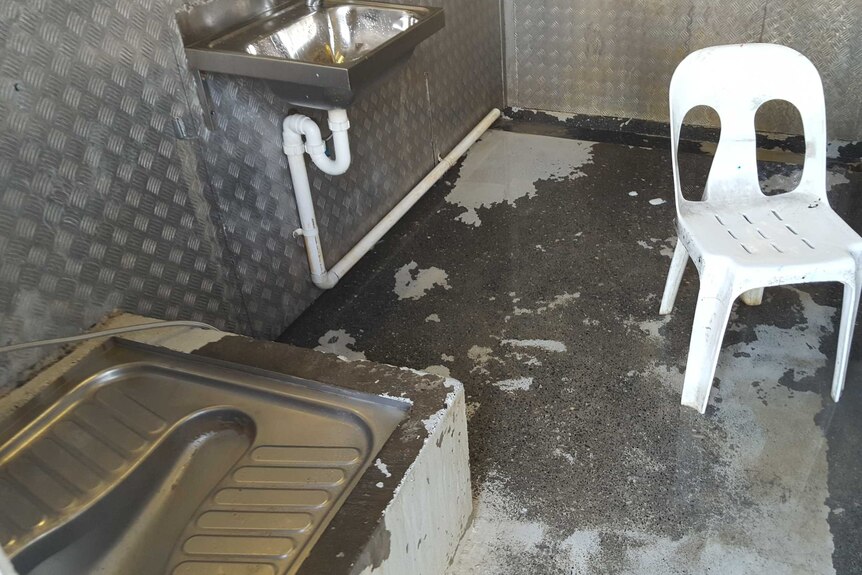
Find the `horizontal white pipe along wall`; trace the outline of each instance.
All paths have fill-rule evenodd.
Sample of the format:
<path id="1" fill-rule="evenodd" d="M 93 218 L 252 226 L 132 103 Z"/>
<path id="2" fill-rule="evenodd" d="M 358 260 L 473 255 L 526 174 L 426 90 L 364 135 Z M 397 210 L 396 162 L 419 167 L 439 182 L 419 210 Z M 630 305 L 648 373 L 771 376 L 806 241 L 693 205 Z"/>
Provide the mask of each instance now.
<path id="1" fill-rule="evenodd" d="M 391 229 L 489 128 L 501 115 L 500 109 L 493 109 L 453 150 L 388 213 L 343 257 L 328 271 L 326 267 L 316 220 L 304 155 L 307 151 L 315 164 L 325 173 L 336 175 L 346 171 L 350 163 L 350 153 L 347 132 L 349 124 L 345 110 L 334 110 L 329 112 L 329 124 L 332 131 L 336 157 L 333 161 L 325 155 L 325 145 L 321 138 L 319 128 L 314 121 L 304 116 L 296 115 L 288 116 L 284 122 L 284 151 L 287 156 L 302 229 L 296 231 L 304 237 L 313 283 L 319 288 L 330 289 Z"/>

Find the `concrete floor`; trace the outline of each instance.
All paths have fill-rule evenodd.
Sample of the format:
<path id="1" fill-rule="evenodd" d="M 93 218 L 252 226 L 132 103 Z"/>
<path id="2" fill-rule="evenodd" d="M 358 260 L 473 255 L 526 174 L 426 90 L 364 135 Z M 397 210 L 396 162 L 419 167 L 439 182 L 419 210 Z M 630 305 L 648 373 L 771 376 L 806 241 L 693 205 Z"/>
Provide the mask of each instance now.
<path id="1" fill-rule="evenodd" d="M 333 290 L 326 294 L 283 335 L 283 341 L 340 354 L 451 375 L 466 384 L 475 513 L 449 574 L 747 573 L 862 574 L 862 332 L 858 335 L 844 397 L 837 406 L 829 398 L 840 288 L 832 285 L 769 289 L 762 307 L 735 307 L 718 367 L 716 384 L 706 416 L 678 405 L 697 288 L 697 275 L 690 264 L 673 314 L 663 318 L 656 313 L 673 246 L 673 205 L 669 151 L 526 134 L 541 128 L 508 124 L 487 134 L 461 163 Z M 856 197 L 862 189 L 861 174 L 831 169 L 833 204 L 852 223 L 862 223 Z M 688 189 L 701 187 L 712 159 L 707 154 L 685 154 L 683 165 Z M 793 169 L 779 164 L 764 167 L 764 189 L 787 189 Z"/>

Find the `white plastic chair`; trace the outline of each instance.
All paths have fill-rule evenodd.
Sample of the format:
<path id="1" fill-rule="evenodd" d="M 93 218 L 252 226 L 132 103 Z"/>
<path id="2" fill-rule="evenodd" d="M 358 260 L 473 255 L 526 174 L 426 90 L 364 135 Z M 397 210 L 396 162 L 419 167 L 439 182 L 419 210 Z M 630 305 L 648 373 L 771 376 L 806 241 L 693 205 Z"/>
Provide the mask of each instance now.
<path id="1" fill-rule="evenodd" d="M 747 292 L 756 302 L 763 287 L 810 282 L 838 281 L 844 284 L 843 305 L 831 397 L 837 402 L 842 392 L 862 283 L 860 259 L 862 240 L 829 206 L 826 193 L 826 131 L 824 94 L 817 70 L 807 58 L 790 48 L 765 43 L 711 47 L 694 52 L 681 61 L 670 83 L 670 121 L 678 238 L 659 313 L 671 313 L 689 255 L 699 271 L 700 285 L 682 394 L 682 404 L 705 412 L 723 336 L 734 300 Z M 777 99 L 789 101 L 799 110 L 805 131 L 806 151 L 801 184 L 794 190 L 783 195 L 764 196 L 758 180 L 754 119 L 762 103 Z M 721 135 L 701 202 L 683 199 L 677 153 L 681 124 L 687 112 L 697 105 L 711 106 L 721 119 Z"/>

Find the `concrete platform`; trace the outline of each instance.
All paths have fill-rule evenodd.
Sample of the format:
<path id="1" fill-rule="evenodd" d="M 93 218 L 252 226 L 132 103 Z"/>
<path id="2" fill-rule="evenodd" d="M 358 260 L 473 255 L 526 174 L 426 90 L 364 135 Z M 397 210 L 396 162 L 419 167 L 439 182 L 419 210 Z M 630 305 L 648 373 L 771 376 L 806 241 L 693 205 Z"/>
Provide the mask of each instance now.
<path id="1" fill-rule="evenodd" d="M 452 558 L 471 513 L 464 392 L 462 384 L 452 379 L 365 361 L 350 362 L 334 356 L 279 343 L 257 341 L 221 332 L 185 328 L 142 332 L 123 337 L 130 340 L 178 351 L 242 364 L 330 384 L 348 389 L 402 399 L 411 403 L 410 412 L 379 453 L 374 465 L 364 474 L 296 574 L 301 575 L 336 574 L 345 575 L 400 575 L 406 573 L 434 575 L 444 571 Z M 105 342 L 103 338 L 85 342 L 22 387 L 0 400 L 0 424 L 23 407 L 31 407 L 68 369 Z M 111 319 L 99 328 L 117 327 L 153 321 L 138 316 L 122 315 Z"/>

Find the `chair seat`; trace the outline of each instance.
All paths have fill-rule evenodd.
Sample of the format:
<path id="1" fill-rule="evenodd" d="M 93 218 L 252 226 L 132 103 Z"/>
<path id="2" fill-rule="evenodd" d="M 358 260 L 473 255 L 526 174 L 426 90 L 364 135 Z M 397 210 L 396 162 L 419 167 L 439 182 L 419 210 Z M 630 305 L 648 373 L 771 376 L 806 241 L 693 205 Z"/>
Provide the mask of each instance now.
<path id="1" fill-rule="evenodd" d="M 744 203 L 691 202 L 682 205 L 678 225 L 680 235 L 688 237 L 687 246 L 694 259 L 721 257 L 732 259 L 734 266 L 748 268 L 783 268 L 782 276 L 795 275 L 794 269 L 814 276 L 819 275 L 813 265 L 824 272 L 828 271 L 852 273 L 855 269 L 854 253 L 862 253 L 862 238 L 833 211 L 830 206 L 810 196 L 798 194 L 759 198 L 756 202 Z M 778 285 L 782 278 L 761 285 Z"/>

